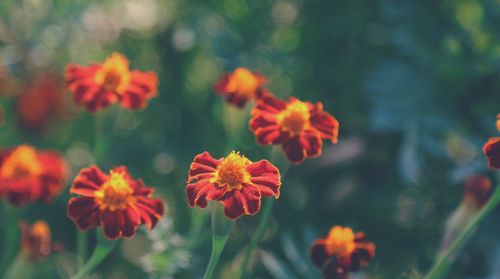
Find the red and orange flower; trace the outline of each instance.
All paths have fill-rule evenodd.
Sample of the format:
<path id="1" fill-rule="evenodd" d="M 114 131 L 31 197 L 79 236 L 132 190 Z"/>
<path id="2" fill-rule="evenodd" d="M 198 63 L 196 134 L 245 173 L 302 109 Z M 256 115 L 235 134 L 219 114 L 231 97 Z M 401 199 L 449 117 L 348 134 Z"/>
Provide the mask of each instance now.
<path id="1" fill-rule="evenodd" d="M 478 209 L 482 208 L 486 204 L 490 198 L 492 193 L 491 188 L 492 185 L 490 179 L 484 176 L 478 175 L 468 176 L 465 183 L 463 202 L 471 205 Z"/>
<path id="2" fill-rule="evenodd" d="M 244 107 L 249 100 L 255 100 L 261 96 L 265 91 L 261 88 L 268 80 L 262 75 L 251 71 L 243 67 L 239 67 L 232 72 L 224 75 L 218 80 L 214 87 L 214 91 L 220 95 L 224 96 L 227 102 L 240 108 Z"/>
<path id="3" fill-rule="evenodd" d="M 37 75 L 24 91 L 24 92 L 16 101 L 16 112 L 21 125 L 26 128 L 37 130 L 45 128 L 50 121 L 57 117 L 62 115 L 65 111 L 65 97 L 67 97 L 64 93 L 64 82 L 62 78 L 57 76 L 58 75 L 44 73 Z"/>
<path id="4" fill-rule="evenodd" d="M 485 144 L 483 148 L 483 152 L 486 156 L 488 161 L 488 165 L 491 169 L 492 168 L 500 169 L 500 137 L 494 137 L 490 139 L 489 139 L 487 143 Z M 500 132 L 500 114 L 497 115 L 497 120 L 496 125 L 499 132 Z"/>
<path id="5" fill-rule="evenodd" d="M 293 163 L 298 164 L 302 162 L 307 158 L 316 157 L 322 154 L 323 139 L 328 139 L 333 143 L 337 143 L 339 125 L 338 121 L 331 115 L 323 110 L 323 105 L 319 102 L 315 104 L 308 102 L 304 102 L 292 97 L 287 101 L 275 97 L 270 95 L 266 95 L 257 101 L 257 105 L 252 112 L 252 117 L 250 121 L 250 126 L 254 133 L 258 142 L 263 145 L 281 144 L 289 160 Z"/>
<path id="6" fill-rule="evenodd" d="M 338 226 L 333 226 L 326 238 L 319 239 L 314 242 L 311 251 L 311 259 L 315 265 L 322 269 L 324 278 L 327 279 L 333 279 L 344 278 L 344 275 L 350 272 L 359 270 L 363 266 L 367 266 L 369 262 L 375 255 L 375 246 L 373 242 L 367 241 L 364 233 L 360 232 L 354 233 L 351 228 Z"/>
<path id="7" fill-rule="evenodd" d="M 157 95 L 158 78 L 155 72 L 143 72 L 129 69 L 129 63 L 127 59 L 124 55 L 118 53 L 114 53 L 107 58 L 103 64 L 93 64 L 87 67 L 84 66 L 69 64 L 66 70 L 66 80 L 68 89 L 72 92 L 75 102 L 84 105 L 86 109 L 92 112 L 105 108 L 114 103 L 118 103 L 123 107 L 129 109 L 139 109 L 144 108 L 149 100 Z"/>
<path id="8" fill-rule="evenodd" d="M 31 225 L 25 222 L 20 222 L 21 232 L 21 252 L 24 257 L 31 261 L 38 261 L 46 259 L 53 251 L 62 250 L 61 245 L 52 243 L 51 235 L 51 231 L 49 225 L 45 221 L 39 220 Z"/>
<path id="9" fill-rule="evenodd" d="M 77 176 L 76 176 L 69 193 L 80 195 L 79 197 L 74 197 L 69 200 L 67 214 L 80 230 L 87 230 L 102 225 L 105 236 L 110 239 L 115 239 L 121 237 L 132 237 L 135 233 L 139 225 L 144 224 L 150 229 L 153 229 L 156 224 L 163 215 L 164 211 L 163 202 L 159 199 L 152 198 L 153 192 L 153 188 L 145 187 L 141 179 L 136 180 L 132 178 L 125 167 L 123 166 L 112 169 L 108 175 L 104 173 L 96 166 L 92 166 L 81 170 Z"/>
<path id="10" fill-rule="evenodd" d="M 207 206 L 207 200 L 211 200 L 218 201 L 224 205 L 224 212 L 227 217 L 234 220 L 240 217 L 244 214 L 249 215 L 254 215 L 260 210 L 261 202 L 261 198 L 273 196 L 279 199 L 281 182 L 279 170 L 267 160 L 263 160 L 256 162 L 252 162 L 245 157 L 233 151 L 227 157 L 218 159 L 213 158 L 208 152 L 201 153 L 195 157 L 190 167 L 186 190 L 186 195 L 190 206 L 193 207 L 196 205 L 203 208 Z"/>
<path id="11" fill-rule="evenodd" d="M 0 149 L 0 196 L 5 198 L 14 205 L 19 206 L 38 201 L 48 202 L 61 193 L 65 186 L 65 183 L 68 176 L 69 169 L 64 159 L 56 151 L 40 151 L 29 145 L 21 145 L 17 147 L 8 149 Z"/>

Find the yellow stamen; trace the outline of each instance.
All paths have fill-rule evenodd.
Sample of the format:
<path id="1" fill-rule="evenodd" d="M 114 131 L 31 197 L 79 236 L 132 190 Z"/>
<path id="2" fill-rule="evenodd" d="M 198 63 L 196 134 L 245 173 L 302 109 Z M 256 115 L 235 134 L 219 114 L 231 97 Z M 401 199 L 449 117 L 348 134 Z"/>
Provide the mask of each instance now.
<path id="1" fill-rule="evenodd" d="M 132 195 L 133 191 L 132 187 L 129 184 L 125 177 L 125 172 L 119 172 L 111 171 L 109 180 L 102 185 L 101 189 L 95 191 L 96 200 L 101 210 L 105 209 L 109 209 L 112 211 L 119 209 L 125 209 L 127 206 L 135 201 L 135 197 Z"/>
<path id="2" fill-rule="evenodd" d="M 101 69 L 96 73 L 95 78 L 95 82 L 100 85 L 104 87 L 108 91 L 115 92 L 120 94 L 124 92 L 127 88 L 130 82 L 131 76 L 129 69 L 129 65 L 128 61 L 126 57 L 118 53 L 114 53 L 108 57 L 102 65 Z"/>
<path id="3" fill-rule="evenodd" d="M 240 189 L 243 187 L 243 183 L 250 183 L 250 175 L 245 168 L 252 162 L 245 157 L 234 151 L 232 151 L 222 162 L 218 167 L 212 182 L 217 184 L 220 187 L 225 187 L 229 190 L 234 189 Z"/>
<path id="4" fill-rule="evenodd" d="M 1 176 L 7 178 L 19 178 L 24 177 L 30 175 L 38 175 L 42 172 L 43 168 L 38 159 L 36 151 L 33 147 L 26 145 L 21 145 L 14 150 L 7 158 L 1 168 L 0 173 Z"/>
<path id="5" fill-rule="evenodd" d="M 355 241 L 355 236 L 351 228 L 344 227 L 338 226 L 334 226 L 330 231 L 327 237 L 326 244 L 326 250 L 329 255 L 346 256 L 350 255 L 354 250 L 356 245 L 354 239 Z"/>
<path id="6" fill-rule="evenodd" d="M 246 96 L 251 97 L 253 96 L 259 84 L 257 77 L 253 73 L 247 69 L 241 67 L 236 69 L 233 73 L 231 73 L 228 79 L 227 91 L 231 92 L 235 92 L 237 94 Z"/>
<path id="7" fill-rule="evenodd" d="M 310 123 L 309 124 L 310 115 L 309 108 L 307 104 L 298 100 L 294 100 L 294 101 L 287 105 L 286 109 L 281 112 L 277 115 L 277 121 L 280 126 L 283 132 L 288 132 L 292 136 L 298 136 L 309 127 Z"/>

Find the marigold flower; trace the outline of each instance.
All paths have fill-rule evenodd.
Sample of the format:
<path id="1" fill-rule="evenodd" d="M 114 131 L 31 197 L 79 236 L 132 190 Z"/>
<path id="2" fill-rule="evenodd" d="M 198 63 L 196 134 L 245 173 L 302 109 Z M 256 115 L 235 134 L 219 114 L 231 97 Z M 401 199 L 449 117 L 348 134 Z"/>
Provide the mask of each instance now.
<path id="1" fill-rule="evenodd" d="M 56 151 L 38 151 L 34 147 L 27 145 L 21 145 L 14 148 L 0 150 L 0 195 L 16 206 L 21 206 L 27 203 L 39 201 L 48 202 L 61 193 L 64 188 L 68 173 L 68 166 L 64 159 Z"/>
<path id="2" fill-rule="evenodd" d="M 500 112 L 498 115 L 497 113 L 497 117 L 496 126 L 498 131 L 500 132 Z"/>
<path id="3" fill-rule="evenodd" d="M 249 215 L 254 215 L 260 210 L 261 198 L 273 196 L 279 199 L 281 182 L 279 170 L 267 160 L 263 160 L 256 162 L 252 162 L 245 157 L 233 151 L 227 157 L 218 159 L 213 158 L 208 152 L 203 152 L 195 157 L 190 167 L 186 190 L 186 195 L 190 206 L 193 207 L 196 205 L 202 208 L 207 207 L 207 200 L 211 200 L 218 201 L 224 205 L 224 212 L 227 217 L 234 220 L 238 218 L 244 214 Z"/>
<path id="4" fill-rule="evenodd" d="M 135 233 L 139 225 L 144 224 L 150 229 L 153 229 L 156 224 L 163 215 L 164 211 L 164 207 L 161 200 L 152 198 L 154 189 L 144 186 L 143 180 L 137 180 L 132 178 L 124 166 L 113 168 L 108 175 L 104 173 L 96 166 L 92 166 L 81 170 L 77 176 L 76 176 L 69 193 L 80 195 L 79 197 L 74 197 L 69 200 L 67 214 L 80 230 L 87 230 L 102 225 L 105 236 L 110 239 L 115 239 L 121 237 L 132 237 Z"/>
<path id="5" fill-rule="evenodd" d="M 21 234 L 21 252 L 28 260 L 33 261 L 38 261 L 42 260 L 46 258 L 54 251 L 60 249 L 59 245 L 53 245 L 51 238 L 51 231 L 49 225 L 45 221 L 39 220 L 31 225 L 25 222 L 20 222 Z"/>
<path id="6" fill-rule="evenodd" d="M 214 91 L 220 95 L 224 96 L 227 102 L 240 108 L 244 107 L 249 100 L 254 100 L 260 97 L 264 92 L 261 87 L 268 81 L 263 75 L 251 71 L 243 67 L 239 67 L 232 72 L 224 75 L 218 80 L 214 87 Z"/>
<path id="7" fill-rule="evenodd" d="M 64 88 L 64 83 L 62 79 L 53 74 L 39 74 L 24 91 L 24 93 L 16 100 L 16 112 L 22 126 L 26 127 L 26 128 L 38 130 L 44 128 L 49 122 L 49 121 L 62 114 L 64 110 L 64 103 L 65 99 Z"/>
<path id="8" fill-rule="evenodd" d="M 254 133 L 258 142 L 263 145 L 281 144 L 289 160 L 293 163 L 297 164 L 302 162 L 309 157 L 316 157 L 321 155 L 323 142 L 322 139 L 329 139 L 333 143 L 337 143 L 339 125 L 338 121 L 331 115 L 323 110 L 323 105 L 319 102 L 315 104 L 308 102 L 304 102 L 292 97 L 287 101 L 268 95 L 261 98 L 252 112 L 252 117 L 250 121 L 250 126 Z"/>
<path id="9" fill-rule="evenodd" d="M 311 258 L 314 264 L 323 270 L 324 278 L 340 278 L 348 272 L 359 270 L 363 266 L 367 266 L 369 262 L 375 255 L 375 247 L 374 243 L 366 240 L 364 233 L 360 232 L 354 233 L 351 228 L 338 226 L 333 226 L 326 238 L 319 239 L 314 242 L 311 251 Z"/>
<path id="10" fill-rule="evenodd" d="M 483 152 L 486 156 L 488 161 L 488 165 L 491 169 L 492 168 L 500 169 L 500 137 L 496 137 L 489 139 L 487 143 L 485 144 L 483 148 Z"/>
<path id="11" fill-rule="evenodd" d="M 85 105 L 86 109 L 92 112 L 105 108 L 114 103 L 118 103 L 125 108 L 130 109 L 140 109 L 145 107 L 148 100 L 156 96 L 158 80 L 156 73 L 152 72 L 143 72 L 129 69 L 129 63 L 127 59 L 124 55 L 118 53 L 114 53 L 107 58 L 103 64 L 93 64 L 87 67 L 78 65 L 68 65 L 66 72 L 66 80 L 68 89 L 72 91 L 75 102 L 79 104 Z"/>

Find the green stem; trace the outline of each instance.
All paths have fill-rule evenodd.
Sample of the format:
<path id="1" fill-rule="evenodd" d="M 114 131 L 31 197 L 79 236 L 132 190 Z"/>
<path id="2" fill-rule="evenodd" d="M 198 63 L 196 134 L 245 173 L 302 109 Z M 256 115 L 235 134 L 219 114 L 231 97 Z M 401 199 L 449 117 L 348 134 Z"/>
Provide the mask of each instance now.
<path id="1" fill-rule="evenodd" d="M 88 261 L 84 265 L 71 279 L 77 279 L 84 278 L 88 274 L 94 270 L 110 253 L 116 245 L 116 241 L 109 241 L 99 234 L 98 241 L 97 245 Z"/>
<path id="2" fill-rule="evenodd" d="M 246 250 L 242 264 L 240 270 L 238 278 L 243 278 L 246 271 L 247 266 L 252 255 L 254 250 L 260 242 L 267 227 L 268 222 L 275 202 L 275 198 L 269 198 L 264 201 L 263 212 L 258 226 L 253 238 L 252 239 L 250 244 Z"/>
<path id="3" fill-rule="evenodd" d="M 85 262 L 87 260 L 88 254 L 88 237 L 87 232 L 85 232 L 77 230 L 77 253 L 81 259 Z"/>
<path id="4" fill-rule="evenodd" d="M 211 205 L 212 229 L 212 250 L 209 262 L 203 277 L 205 279 L 210 279 L 212 278 L 218 262 L 223 251 L 229 235 L 233 228 L 234 222 L 227 219 L 224 215 L 222 211 L 222 206 L 216 202 L 212 202 Z"/>
<path id="5" fill-rule="evenodd" d="M 4 238 L 3 252 L 2 257 L 0 263 L 0 275 L 5 275 L 6 272 L 10 264 L 14 258 L 19 246 L 19 230 L 17 222 L 17 210 L 8 205 L 6 203 L 4 207 L 5 219 L 5 224 L 6 224 L 4 232 L 5 233 Z"/>
<path id="6" fill-rule="evenodd" d="M 443 278 L 450 267 L 456 254 L 463 246 L 481 222 L 498 204 L 500 201 L 500 186 L 498 186 L 492 196 L 488 202 L 470 222 L 456 239 L 453 243 L 443 255 L 444 256 L 439 257 L 435 264 L 432 268 L 423 279 L 436 279 Z"/>

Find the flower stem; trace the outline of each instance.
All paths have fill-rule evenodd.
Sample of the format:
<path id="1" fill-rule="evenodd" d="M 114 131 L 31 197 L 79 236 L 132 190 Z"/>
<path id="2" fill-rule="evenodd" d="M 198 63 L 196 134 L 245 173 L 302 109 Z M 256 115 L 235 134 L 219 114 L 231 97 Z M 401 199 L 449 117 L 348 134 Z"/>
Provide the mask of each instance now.
<path id="1" fill-rule="evenodd" d="M 94 250 L 90 258 L 84 265 L 71 279 L 77 279 L 84 278 L 88 274 L 94 270 L 110 253 L 116 245 L 117 241 L 110 241 L 106 239 L 99 233 L 97 245 Z"/>
<path id="2" fill-rule="evenodd" d="M 209 262 L 203 277 L 205 279 L 210 279 L 212 278 L 219 259 L 221 255 L 227 241 L 229 235 L 233 228 L 234 222 L 227 219 L 224 215 L 222 211 L 222 206 L 213 201 L 211 204 L 212 232 L 212 250 Z"/>
<path id="3" fill-rule="evenodd" d="M 264 201 L 263 212 L 258 226 L 253 238 L 252 239 L 250 244 L 246 250 L 242 264 L 240 270 L 238 278 L 244 278 L 247 266 L 255 248 L 256 248 L 262 238 L 266 228 L 275 202 L 275 198 L 269 198 Z"/>
<path id="4" fill-rule="evenodd" d="M 446 274 L 452 263 L 455 255 L 463 246 L 484 218 L 497 206 L 500 201 L 500 186 L 498 186 L 492 196 L 488 202 L 479 212 L 474 219 L 472 219 L 444 254 L 440 257 L 439 257 L 434 265 L 424 278 L 425 279 L 436 279 L 443 278 Z"/>
<path id="5" fill-rule="evenodd" d="M 88 237 L 87 232 L 85 232 L 77 230 L 77 253 L 80 258 L 85 262 L 87 260 L 88 254 Z"/>

